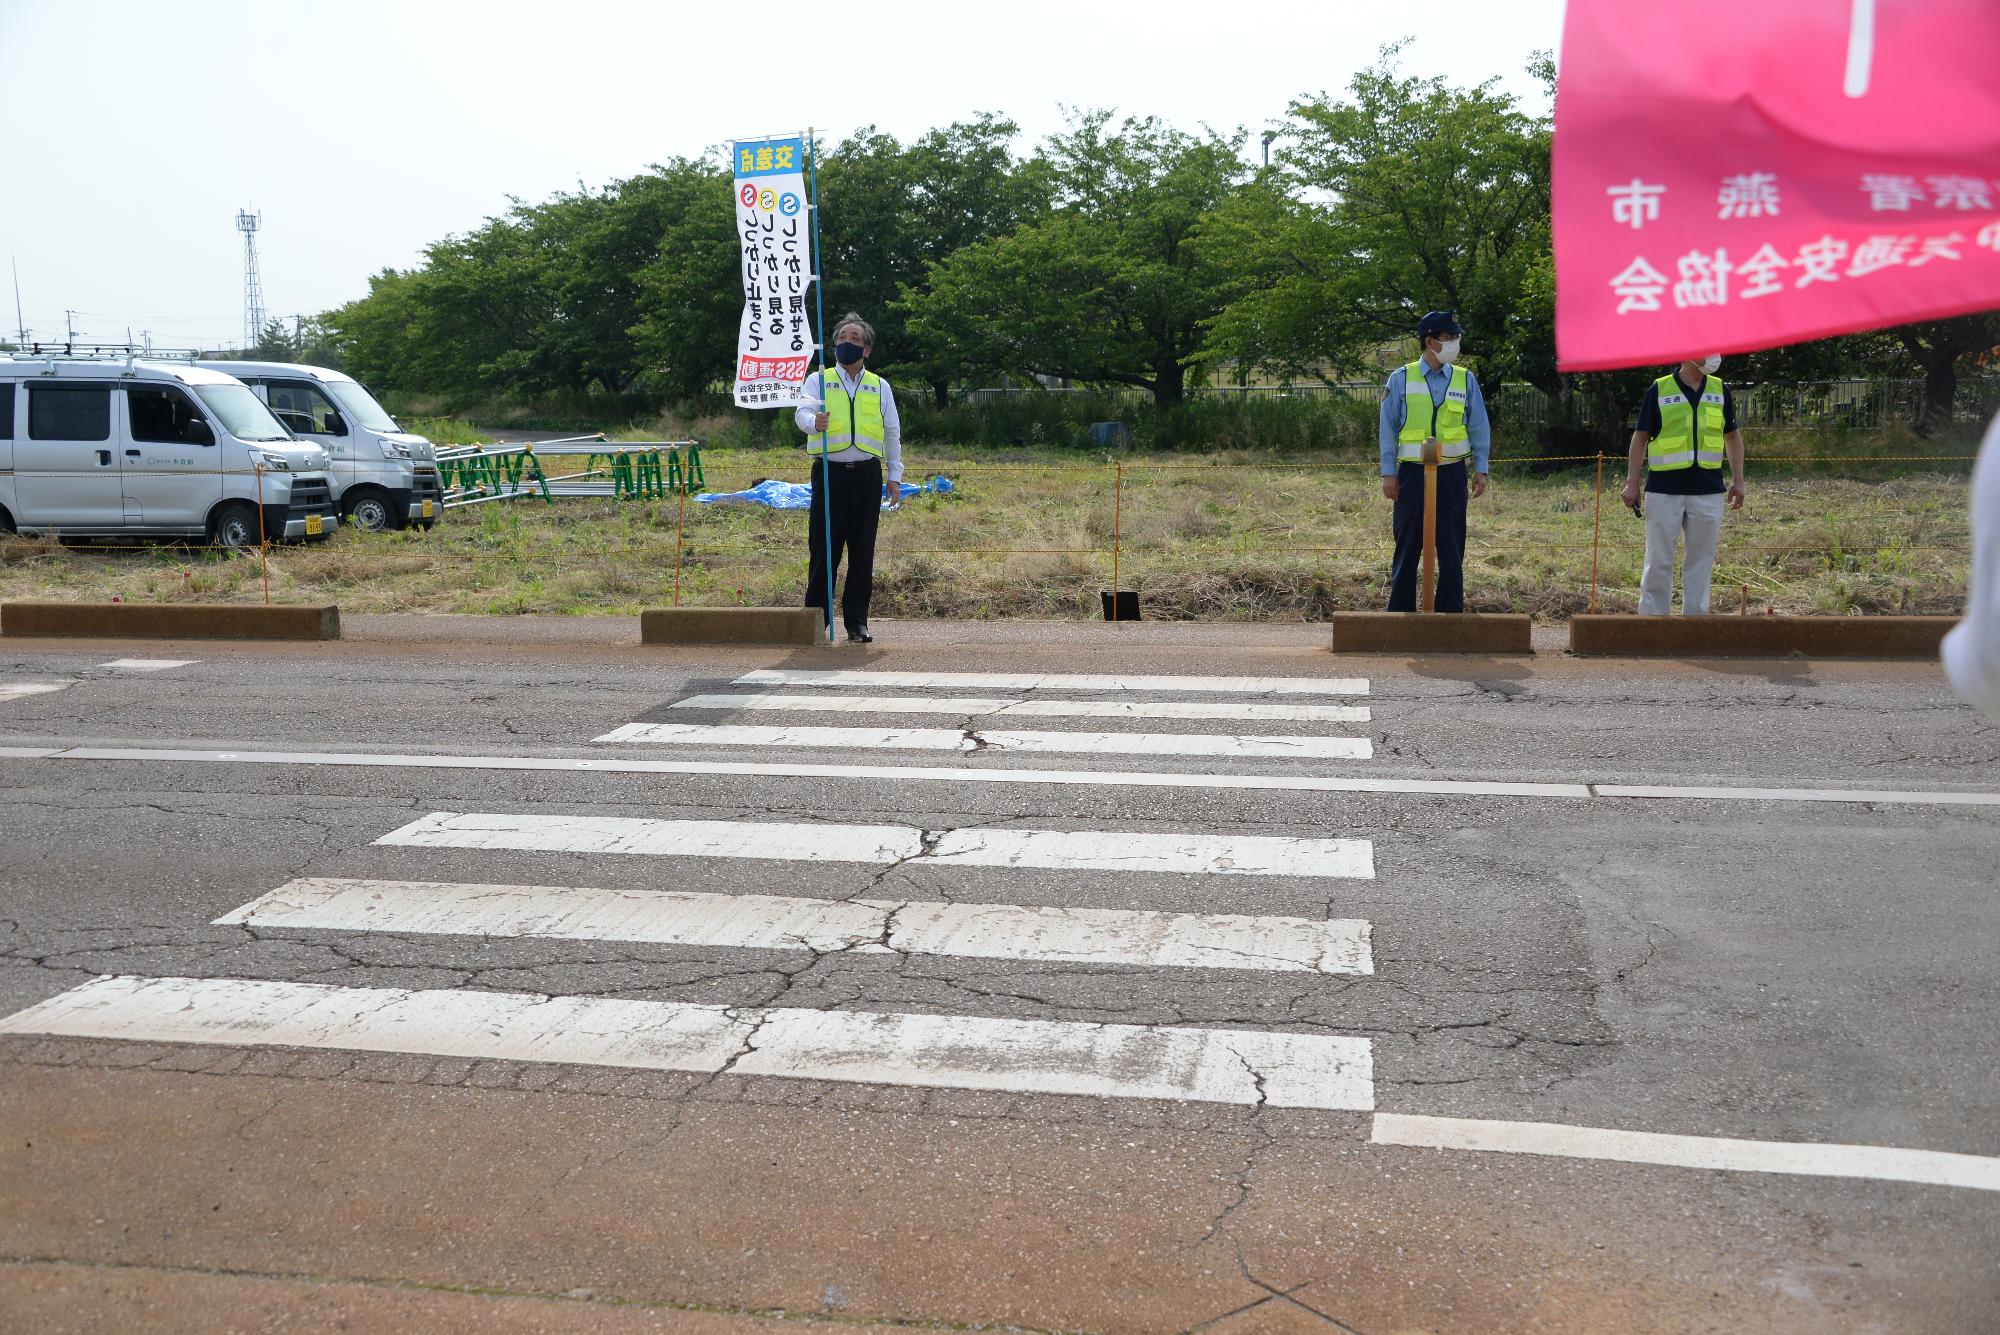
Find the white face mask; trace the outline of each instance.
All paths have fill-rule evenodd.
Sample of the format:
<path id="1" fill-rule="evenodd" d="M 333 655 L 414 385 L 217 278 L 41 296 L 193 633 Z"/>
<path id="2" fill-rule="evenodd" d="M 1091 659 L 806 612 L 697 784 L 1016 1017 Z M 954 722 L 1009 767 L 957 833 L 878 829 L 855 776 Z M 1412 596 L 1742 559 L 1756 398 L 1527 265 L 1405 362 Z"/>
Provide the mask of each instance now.
<path id="1" fill-rule="evenodd" d="M 1718 354 L 1711 354 L 1700 362 L 1698 364 L 1704 374 L 1713 375 L 1718 371 L 1722 363 L 1722 357 Z"/>
<path id="2" fill-rule="evenodd" d="M 1453 363 L 1458 355 L 1460 344 L 1460 339 L 1451 339 L 1442 342 L 1436 354 L 1440 363 L 1444 365 L 1449 365 Z"/>

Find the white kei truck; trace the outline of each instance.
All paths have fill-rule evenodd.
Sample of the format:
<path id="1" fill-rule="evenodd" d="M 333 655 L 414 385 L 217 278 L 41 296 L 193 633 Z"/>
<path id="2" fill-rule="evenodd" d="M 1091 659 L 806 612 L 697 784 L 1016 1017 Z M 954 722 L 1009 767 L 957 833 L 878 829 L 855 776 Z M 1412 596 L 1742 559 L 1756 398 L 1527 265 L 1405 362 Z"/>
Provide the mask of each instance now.
<path id="1" fill-rule="evenodd" d="M 443 512 L 443 493 L 433 445 L 423 436 L 406 432 L 358 381 L 336 370 L 299 364 L 227 360 L 197 361 L 197 365 L 232 376 L 248 385 L 295 436 L 326 448 L 332 460 L 331 476 L 336 507 L 346 523 L 367 531 L 435 526 Z"/>
<path id="2" fill-rule="evenodd" d="M 246 385 L 229 375 L 181 361 L 153 360 L 129 351 L 30 351 L 0 352 L 0 529 L 31 534 L 54 533 L 66 541 L 100 537 L 196 537 L 230 548 L 256 547 L 261 541 L 319 541 L 331 536 L 339 524 L 327 453 L 319 445 L 295 439 Z"/>

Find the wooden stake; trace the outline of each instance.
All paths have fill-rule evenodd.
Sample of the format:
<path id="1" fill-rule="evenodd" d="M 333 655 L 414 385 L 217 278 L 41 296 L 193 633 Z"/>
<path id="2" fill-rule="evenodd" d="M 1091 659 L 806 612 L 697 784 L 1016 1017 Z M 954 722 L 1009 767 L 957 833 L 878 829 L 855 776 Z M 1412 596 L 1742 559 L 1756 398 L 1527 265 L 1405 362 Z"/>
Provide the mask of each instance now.
<path id="1" fill-rule="evenodd" d="M 1597 454 L 1593 530 L 1593 551 L 1589 611 L 1595 613 L 1598 609 L 1599 587 L 1599 549 L 1601 529 L 1604 453 L 1600 450 Z"/>
<path id="2" fill-rule="evenodd" d="M 681 585 L 682 552 L 684 533 L 685 507 L 687 484 L 683 478 L 679 486 L 679 514 L 677 520 L 674 599 L 673 606 L 677 608 L 680 602 Z"/>
<path id="3" fill-rule="evenodd" d="M 1423 442 L 1422 451 L 1424 482 L 1420 611 L 1435 612 L 1436 576 L 1436 500 L 1439 459 L 1439 442 L 1433 437 Z"/>
<path id="4" fill-rule="evenodd" d="M 1112 621 L 1120 620 L 1119 598 L 1120 582 L 1120 551 L 1122 532 L 1122 462 L 1115 464 L 1114 499 L 1114 537 L 1112 593 Z"/>
<path id="5" fill-rule="evenodd" d="M 268 541 L 265 526 L 262 483 L 262 466 L 258 465 L 255 470 L 258 499 L 257 509 L 260 535 L 260 558 L 262 566 L 263 588 L 263 601 L 268 606 L 270 601 L 268 558 Z"/>

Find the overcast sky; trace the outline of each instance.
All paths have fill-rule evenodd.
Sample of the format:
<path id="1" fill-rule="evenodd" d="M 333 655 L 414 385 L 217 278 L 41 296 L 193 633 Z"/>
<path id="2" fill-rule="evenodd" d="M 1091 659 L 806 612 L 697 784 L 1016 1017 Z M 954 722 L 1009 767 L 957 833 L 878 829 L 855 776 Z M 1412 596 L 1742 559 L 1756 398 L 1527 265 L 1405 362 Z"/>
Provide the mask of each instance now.
<path id="1" fill-rule="evenodd" d="M 757 4 L 380 0 L 223 2 L 0 0 L 0 89 L 8 119 L 0 140 L 0 255 L 18 263 L 24 319 L 36 338 L 60 337 L 72 308 L 80 341 L 118 342 L 149 329 L 157 346 L 220 345 L 241 338 L 244 281 L 237 209 L 261 210 L 262 289 L 271 315 L 314 314 L 364 294 L 370 273 L 414 263 L 424 245 L 506 209 L 509 195 L 533 201 L 581 183 L 595 187 L 731 139 L 813 125 L 834 136 L 871 122 L 902 139 L 987 110 L 1021 124 L 1023 150 L 1062 124 L 1062 104 L 1159 115 L 1180 125 L 1263 128 L 1297 95 L 1337 90 L 1388 41 L 1411 35 L 1404 68 L 1470 85 L 1493 76 L 1540 111 L 1545 102 L 1524 69 L 1532 51 L 1559 45 L 1561 0 L 1437 0 L 1416 6 L 1340 0 L 1209 3 L 1016 0 L 996 7 L 888 0 L 848 8 L 761 0 Z"/>

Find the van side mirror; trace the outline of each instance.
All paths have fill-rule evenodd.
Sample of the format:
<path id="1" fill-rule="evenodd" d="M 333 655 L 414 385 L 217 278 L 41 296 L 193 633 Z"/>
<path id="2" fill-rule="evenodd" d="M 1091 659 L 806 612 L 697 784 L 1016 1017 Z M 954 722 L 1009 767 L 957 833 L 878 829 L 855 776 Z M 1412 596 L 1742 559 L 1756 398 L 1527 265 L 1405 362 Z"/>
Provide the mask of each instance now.
<path id="1" fill-rule="evenodd" d="M 213 446 L 215 442 L 213 433 L 208 423 L 200 418 L 190 418 L 183 426 L 184 443 L 201 446 Z"/>
<path id="2" fill-rule="evenodd" d="M 349 434 L 343 416 L 336 410 L 329 410 L 327 414 L 324 429 L 325 434 L 344 436 Z"/>

